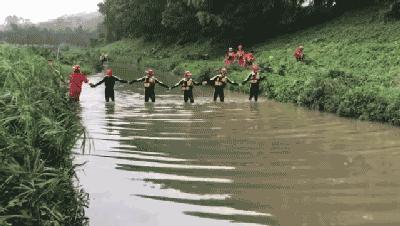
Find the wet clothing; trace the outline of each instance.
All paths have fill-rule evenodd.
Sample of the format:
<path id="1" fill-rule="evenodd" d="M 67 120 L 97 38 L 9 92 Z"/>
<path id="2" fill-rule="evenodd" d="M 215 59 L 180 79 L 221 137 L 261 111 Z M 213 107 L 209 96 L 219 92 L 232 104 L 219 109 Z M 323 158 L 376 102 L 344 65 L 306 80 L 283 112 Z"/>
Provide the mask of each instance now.
<path id="1" fill-rule="evenodd" d="M 236 53 L 234 52 L 229 52 L 226 54 L 225 61 L 225 65 L 231 65 L 233 62 L 234 64 L 234 62 L 236 58 Z"/>
<path id="2" fill-rule="evenodd" d="M 258 101 L 258 97 L 260 90 L 260 82 L 266 79 L 266 77 L 263 77 L 258 74 L 260 73 L 256 73 L 252 72 L 242 83 L 242 85 L 243 85 L 248 82 L 250 82 L 250 95 L 249 100 L 252 100 L 254 96 L 254 100 L 257 101 Z"/>
<path id="3" fill-rule="evenodd" d="M 304 61 L 305 55 L 304 56 L 304 51 L 302 49 L 298 48 L 297 48 L 294 53 L 294 57 L 295 57 L 297 61 Z"/>
<path id="4" fill-rule="evenodd" d="M 103 82 L 105 85 L 105 98 L 106 102 L 109 102 L 110 98 L 114 103 L 115 99 L 114 92 L 114 88 L 116 81 L 123 83 L 127 83 L 127 81 L 125 80 L 123 80 L 115 76 L 105 76 L 102 80 L 97 83 L 93 85 L 93 87 L 97 87 L 97 86 L 102 84 Z"/>
<path id="5" fill-rule="evenodd" d="M 137 82 L 143 82 L 145 89 L 145 102 L 149 102 L 150 98 L 152 102 L 155 102 L 155 85 L 158 84 L 163 87 L 168 88 L 170 87 L 166 85 L 153 76 L 145 76 L 136 80 L 131 81 L 130 84 Z"/>
<path id="6" fill-rule="evenodd" d="M 76 101 L 78 102 L 80 99 L 80 95 L 82 90 L 82 86 L 83 82 L 88 83 L 88 80 L 86 76 L 80 73 L 74 73 L 70 75 L 70 90 L 69 95 L 71 99 L 71 100 Z"/>
<path id="7" fill-rule="evenodd" d="M 210 78 L 210 80 L 215 88 L 214 95 L 214 100 L 215 102 L 218 98 L 219 97 L 221 102 L 224 102 L 224 88 L 226 87 L 227 83 L 229 83 L 233 85 L 239 85 L 239 84 L 229 79 L 227 76 L 223 75 L 219 74 L 221 75 L 217 75 L 212 78 Z"/>
<path id="8" fill-rule="evenodd" d="M 202 84 L 195 81 L 191 78 L 184 78 L 181 80 L 171 88 L 175 88 L 179 86 L 181 86 L 181 88 L 184 93 L 184 101 L 185 103 L 189 101 L 189 99 L 191 103 L 194 103 L 193 91 L 193 87 L 196 86 L 200 85 Z"/>
<path id="9" fill-rule="evenodd" d="M 245 51 L 241 50 L 238 50 L 236 53 L 236 57 L 238 61 L 238 64 L 243 67 L 245 66 Z"/>

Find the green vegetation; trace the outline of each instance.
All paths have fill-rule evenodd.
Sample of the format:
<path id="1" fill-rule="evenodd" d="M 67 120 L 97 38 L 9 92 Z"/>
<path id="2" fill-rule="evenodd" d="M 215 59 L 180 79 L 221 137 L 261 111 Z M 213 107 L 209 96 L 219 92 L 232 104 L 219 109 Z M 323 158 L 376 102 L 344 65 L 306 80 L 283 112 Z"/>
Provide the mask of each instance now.
<path id="1" fill-rule="evenodd" d="M 0 50 L 0 202 L 0 225 L 38 225 L 45 226 L 66 225 L 70 226 L 85 225 L 86 221 L 83 208 L 86 204 L 87 200 L 86 194 L 79 190 L 73 180 L 75 173 L 72 161 L 71 151 L 77 140 L 83 133 L 83 129 L 79 122 L 75 107 L 68 102 L 67 85 L 63 83 L 67 71 L 60 72 L 47 65 L 47 60 L 26 49 L 1 45 Z"/>
<path id="2" fill-rule="evenodd" d="M 268 97 L 283 102 L 288 102 L 323 111 L 335 113 L 341 116 L 392 123 L 400 126 L 400 22 L 384 22 L 386 8 L 375 7 L 347 13 L 342 16 L 327 23 L 299 32 L 282 36 L 253 47 L 259 64 L 272 67 L 275 71 L 269 75 L 267 80 L 264 84 L 264 91 Z M 131 64 L 138 64 L 142 67 L 153 67 L 159 70 L 165 70 L 180 76 L 184 70 L 191 70 L 195 75 L 206 77 L 215 73 L 215 69 L 223 66 L 223 56 L 225 48 L 212 46 L 208 43 L 164 46 L 159 43 L 152 43 L 139 40 L 123 40 L 101 48 L 101 51 L 107 51 L 116 62 Z M 295 61 L 292 55 L 295 48 L 300 44 L 304 44 L 307 61 L 303 64 Z M 230 71 L 233 78 L 237 80 L 243 79 L 250 72 L 233 66 Z M 209 54 L 210 60 L 201 59 L 204 54 Z M 241 88 L 247 90 L 246 86 Z M 283 65 L 285 69 L 281 70 Z"/>

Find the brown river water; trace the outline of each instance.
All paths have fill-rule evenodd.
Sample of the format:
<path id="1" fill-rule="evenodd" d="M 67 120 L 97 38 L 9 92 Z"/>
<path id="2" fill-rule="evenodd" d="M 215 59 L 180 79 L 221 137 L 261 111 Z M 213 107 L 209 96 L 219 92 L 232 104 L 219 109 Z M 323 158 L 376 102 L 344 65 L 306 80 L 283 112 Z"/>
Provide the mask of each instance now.
<path id="1" fill-rule="evenodd" d="M 93 89 L 85 87 L 81 99 L 81 117 L 90 138 L 90 151 L 86 150 L 86 154 L 76 154 L 76 163 L 87 163 L 77 171 L 82 186 L 90 196 L 90 207 L 86 210 L 92 226 L 221 226 L 225 225 L 316 226 L 400 226 L 400 129 L 386 125 L 339 118 L 334 115 L 311 111 L 288 104 L 281 104 L 261 98 L 260 103 L 249 103 L 245 94 L 227 92 L 226 103 L 215 103 L 211 101 L 212 89 L 203 87 L 195 87 L 195 104 L 184 104 L 179 90 L 167 91 L 161 87 L 157 88 L 157 103 L 144 104 L 141 84 L 131 85 L 116 85 L 116 103 L 105 104 L 103 86 Z M 91 76 L 91 81 L 95 82 L 101 79 L 100 75 Z"/>

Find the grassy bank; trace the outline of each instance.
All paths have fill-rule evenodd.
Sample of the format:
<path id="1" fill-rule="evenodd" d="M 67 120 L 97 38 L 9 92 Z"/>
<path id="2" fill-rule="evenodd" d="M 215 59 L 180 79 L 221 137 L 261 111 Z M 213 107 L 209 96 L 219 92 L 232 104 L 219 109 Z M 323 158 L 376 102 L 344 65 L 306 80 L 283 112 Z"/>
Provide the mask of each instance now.
<path id="1" fill-rule="evenodd" d="M 67 86 L 61 81 L 65 79 L 65 71 L 61 73 L 48 66 L 45 58 L 38 56 L 30 50 L 4 45 L 0 45 L 0 225 L 42 225 L 84 225 L 86 221 L 82 207 L 86 204 L 86 195 L 74 186 L 73 179 L 75 174 L 72 162 L 71 151 L 76 141 L 83 131 L 73 107 L 68 103 L 67 92 Z"/>
<path id="2" fill-rule="evenodd" d="M 270 98 L 283 102 L 290 102 L 299 105 L 348 117 L 392 123 L 400 126 L 400 22 L 394 22 L 384 23 L 383 15 L 386 9 L 382 8 L 369 8 L 359 11 L 349 12 L 341 17 L 327 23 L 299 32 L 279 37 L 273 40 L 268 40 L 263 44 L 251 47 L 256 51 L 256 55 L 259 64 L 272 67 L 275 71 L 268 75 L 269 79 L 264 85 L 265 94 Z M 141 67 L 151 66 L 157 69 L 171 71 L 174 75 L 179 75 L 185 70 L 191 70 L 195 75 L 203 77 L 212 75 L 218 67 L 222 66 L 225 47 L 213 47 L 208 43 L 193 44 L 182 46 L 164 46 L 158 43 L 147 43 L 140 40 L 124 40 L 101 48 L 97 51 L 107 51 L 116 62 L 131 64 L 137 64 Z M 295 47 L 304 43 L 307 60 L 306 64 L 296 63 L 292 56 Z M 230 70 L 232 78 L 242 80 L 249 72 L 235 67 Z M 285 67 L 283 76 L 278 74 L 281 67 Z M 208 54 L 209 60 L 201 59 L 204 54 Z"/>

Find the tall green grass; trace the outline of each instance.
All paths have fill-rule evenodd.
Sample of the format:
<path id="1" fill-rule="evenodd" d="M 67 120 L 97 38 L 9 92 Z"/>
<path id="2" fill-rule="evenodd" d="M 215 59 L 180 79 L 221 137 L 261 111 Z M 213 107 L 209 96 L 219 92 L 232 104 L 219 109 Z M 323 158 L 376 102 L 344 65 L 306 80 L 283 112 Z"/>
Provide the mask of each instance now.
<path id="1" fill-rule="evenodd" d="M 74 108 L 68 101 L 67 94 L 67 85 L 62 82 L 65 78 L 62 72 L 48 66 L 46 59 L 36 55 L 27 50 L 10 46 L 0 45 L 0 225 L 14 225 L 18 226 L 31 225 L 49 226 L 54 225 L 84 225 L 86 221 L 83 209 L 87 201 L 86 195 L 77 188 L 73 180 L 75 173 L 71 155 L 71 151 L 78 137 L 84 132 Z"/>
<path id="2" fill-rule="evenodd" d="M 268 80 L 264 82 L 263 90 L 268 97 L 282 102 L 288 102 L 318 110 L 334 113 L 340 116 L 351 117 L 366 120 L 380 121 L 400 125 L 400 22 L 394 21 L 386 23 L 384 19 L 386 8 L 374 7 L 347 13 L 331 21 L 306 30 L 282 36 L 253 47 L 259 64 L 272 67 L 275 72 L 268 74 Z M 151 66 L 159 70 L 165 70 L 180 76 L 184 70 L 190 70 L 199 77 L 206 77 L 215 72 L 216 68 L 223 66 L 223 56 L 226 46 L 213 47 L 208 43 L 198 43 L 181 46 L 164 46 L 159 43 L 146 43 L 140 40 L 123 40 L 101 48 L 100 51 L 108 51 L 111 57 L 115 56 L 119 61 L 131 64 L 139 64 L 143 67 Z M 294 49 L 301 44 L 305 44 L 306 64 L 296 62 L 293 57 Z M 243 80 L 249 72 L 233 66 L 230 71 L 232 77 L 237 80 Z M 208 53 L 212 59 L 208 60 L 193 59 L 187 55 L 200 55 Z M 246 92 L 249 87 L 242 87 Z M 284 65 L 283 73 L 279 73 Z"/>

